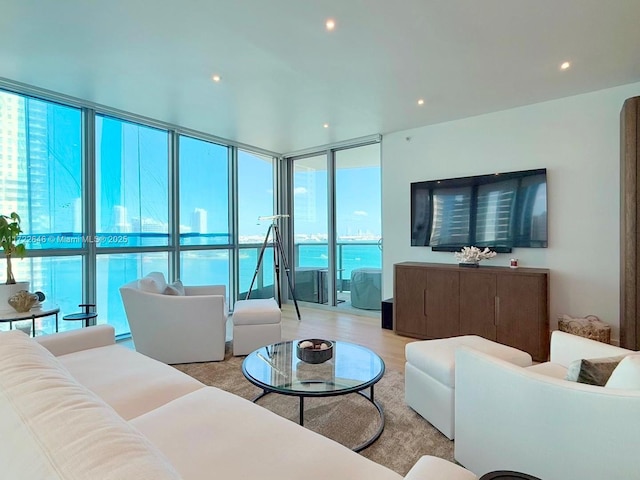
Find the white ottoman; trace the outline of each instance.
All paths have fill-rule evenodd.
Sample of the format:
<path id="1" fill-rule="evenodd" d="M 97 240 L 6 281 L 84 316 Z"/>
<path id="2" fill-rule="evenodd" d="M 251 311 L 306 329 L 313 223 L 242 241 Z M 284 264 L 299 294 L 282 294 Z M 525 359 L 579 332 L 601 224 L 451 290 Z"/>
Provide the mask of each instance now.
<path id="1" fill-rule="evenodd" d="M 260 347 L 281 341 L 281 310 L 273 297 L 269 299 L 258 299 L 240 300 L 235 303 L 234 311 L 232 316 L 233 324 L 233 356 L 246 355 Z"/>
<path id="2" fill-rule="evenodd" d="M 532 365 L 532 357 L 527 353 L 511 347 L 497 343 L 475 335 L 471 335 L 433 340 L 419 341 L 407 344 L 405 350 L 406 355 L 405 374 L 405 402 L 451 440 L 454 438 L 455 386 L 455 353 L 456 347 L 464 345 L 523 367 Z"/>

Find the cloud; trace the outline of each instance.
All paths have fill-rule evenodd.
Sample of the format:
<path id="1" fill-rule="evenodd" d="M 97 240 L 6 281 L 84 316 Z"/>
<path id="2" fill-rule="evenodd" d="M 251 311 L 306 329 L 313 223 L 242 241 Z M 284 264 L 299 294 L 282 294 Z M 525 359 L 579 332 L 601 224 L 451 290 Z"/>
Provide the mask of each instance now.
<path id="1" fill-rule="evenodd" d="M 304 187 L 296 187 L 294 190 L 294 195 L 303 195 L 308 193 L 307 189 Z"/>
<path id="2" fill-rule="evenodd" d="M 358 210 L 356 211 L 354 211 L 353 214 L 357 216 L 368 216 L 368 213 L 366 211 Z"/>

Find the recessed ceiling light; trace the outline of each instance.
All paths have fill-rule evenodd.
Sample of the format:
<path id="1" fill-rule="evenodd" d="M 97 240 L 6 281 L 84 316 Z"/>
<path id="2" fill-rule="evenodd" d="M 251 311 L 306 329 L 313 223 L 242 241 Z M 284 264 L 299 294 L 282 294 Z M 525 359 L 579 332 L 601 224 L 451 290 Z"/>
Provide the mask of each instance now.
<path id="1" fill-rule="evenodd" d="M 571 65 L 570 62 L 566 61 L 560 65 L 560 69 L 562 70 L 566 70 L 570 68 Z"/>
<path id="2" fill-rule="evenodd" d="M 216 74 L 215 74 L 211 77 L 213 81 L 217 83 L 220 82 L 221 79 L 220 75 Z"/>
<path id="3" fill-rule="evenodd" d="M 327 30 L 330 31 L 334 30 L 336 25 L 334 20 L 332 19 L 327 19 L 326 23 L 325 24 Z"/>
<path id="4" fill-rule="evenodd" d="M 419 99 L 417 102 L 418 105 L 423 105 L 424 103 L 424 99 Z"/>
<path id="5" fill-rule="evenodd" d="M 323 126 L 325 128 L 329 128 L 329 124 L 328 123 L 324 123 Z"/>

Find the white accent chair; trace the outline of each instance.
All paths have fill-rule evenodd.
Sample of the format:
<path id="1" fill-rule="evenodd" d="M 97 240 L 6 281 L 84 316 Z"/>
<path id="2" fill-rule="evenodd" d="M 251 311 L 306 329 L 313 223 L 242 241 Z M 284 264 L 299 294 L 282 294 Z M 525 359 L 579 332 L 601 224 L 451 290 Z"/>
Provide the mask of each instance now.
<path id="1" fill-rule="evenodd" d="M 639 353 L 555 330 L 551 337 L 550 361 L 523 368 L 486 353 L 463 347 L 456 350 L 455 383 L 455 459 L 478 476 L 499 469 L 522 471 L 545 480 L 640 479 L 640 389 L 637 382 L 640 373 L 636 369 L 635 379 L 627 377 L 627 385 L 623 385 L 617 367 L 605 387 L 584 384 L 564 380 L 569 364 L 575 360 L 633 355 L 618 366 L 632 366 Z M 609 386 L 616 376 L 615 388 Z"/>
<path id="2" fill-rule="evenodd" d="M 227 314 L 225 285 L 203 286 L 184 286 L 184 295 L 166 294 L 167 286 L 163 273 L 153 272 L 145 277 L 126 284 L 119 288 L 136 351 L 167 364 L 217 361 L 224 360 Z"/>

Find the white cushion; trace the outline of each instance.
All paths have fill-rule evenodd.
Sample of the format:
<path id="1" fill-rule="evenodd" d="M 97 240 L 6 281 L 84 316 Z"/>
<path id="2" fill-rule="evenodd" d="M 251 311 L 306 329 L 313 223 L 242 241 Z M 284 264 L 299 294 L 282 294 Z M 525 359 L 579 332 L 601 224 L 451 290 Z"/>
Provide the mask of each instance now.
<path id="1" fill-rule="evenodd" d="M 640 390 L 640 354 L 626 356 L 614 370 L 605 386 L 607 388 L 614 388 L 634 390 Z"/>
<path id="2" fill-rule="evenodd" d="M 75 381 L 51 353 L 19 331 L 0 333 L 0 431 L 6 442 L 0 450 L 1 477 L 14 480 L 41 479 L 119 479 L 130 478 L 152 480 L 181 478 L 163 455 L 137 430 L 120 417 L 98 397 Z"/>
<path id="3" fill-rule="evenodd" d="M 58 357 L 58 360 L 62 363 L 75 379 L 95 393 L 114 409 L 126 420 L 136 417 L 181 396 L 204 387 L 204 384 L 174 368 L 119 345 L 112 345 L 104 347 L 85 350 Z"/>
<path id="4" fill-rule="evenodd" d="M 177 280 L 171 284 L 168 284 L 163 293 L 166 295 L 183 296 L 185 296 L 185 289 L 183 283 L 179 280 Z"/>
<path id="5" fill-rule="evenodd" d="M 371 461 L 336 442 L 300 426 L 242 398 L 214 387 L 205 388 L 181 397 L 131 421 L 133 425 L 151 440 L 168 458 L 182 476 L 190 480 L 231 479 L 292 480 L 324 478 L 335 480 L 373 479 L 382 480 L 402 480 L 401 476 L 385 467 Z"/>
<path id="6" fill-rule="evenodd" d="M 467 335 L 442 339 L 419 341 L 407 344 L 405 350 L 407 362 L 447 386 L 455 387 L 455 351 L 458 346 L 466 346 L 517 365 L 524 367 L 531 365 L 532 357 L 527 353 L 511 347 L 497 343 L 475 335 Z"/>
<path id="7" fill-rule="evenodd" d="M 240 300 L 235 303 L 234 311 L 232 316 L 234 325 L 247 325 L 270 324 L 281 323 L 281 311 L 277 303 L 273 297 L 268 299 L 258 299 Z"/>
<path id="8" fill-rule="evenodd" d="M 167 286 L 167 284 L 163 273 L 159 272 L 151 272 L 146 276 L 138 280 L 138 288 L 143 291 L 150 293 L 163 294 Z"/>

